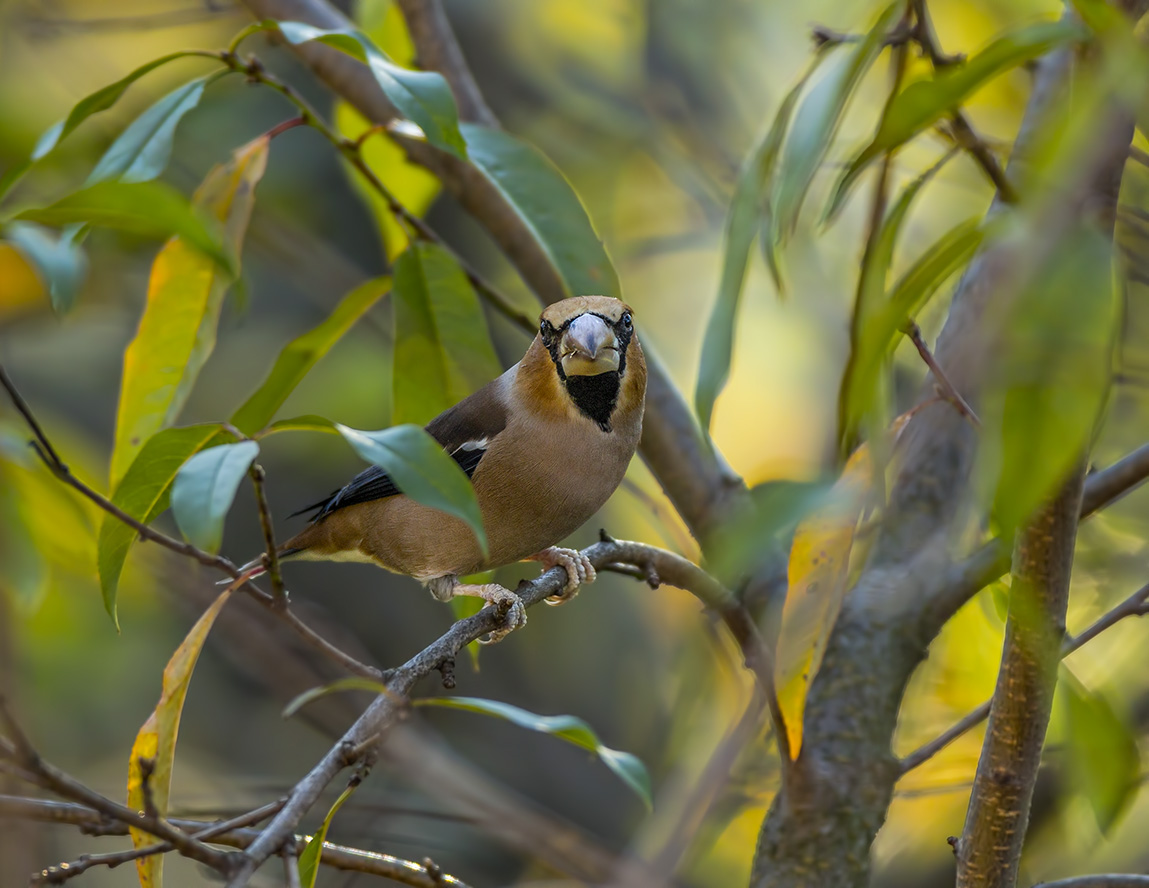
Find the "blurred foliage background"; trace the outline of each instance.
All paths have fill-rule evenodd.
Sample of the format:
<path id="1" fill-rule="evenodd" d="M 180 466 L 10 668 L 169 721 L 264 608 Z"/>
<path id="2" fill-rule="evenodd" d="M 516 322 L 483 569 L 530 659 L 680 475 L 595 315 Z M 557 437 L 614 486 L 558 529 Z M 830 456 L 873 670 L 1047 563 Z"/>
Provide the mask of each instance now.
<path id="1" fill-rule="evenodd" d="M 643 341 L 661 355 L 683 392 L 693 391 L 703 329 L 718 285 L 723 222 L 741 159 L 807 64 L 812 22 L 843 30 L 867 27 L 875 6 L 862 0 L 816 0 L 801 4 L 738 0 L 453 0 L 446 5 L 478 81 L 503 125 L 543 148 L 577 188 L 617 267 Z M 656 779 L 652 815 L 596 761 L 555 741 L 475 716 L 445 711 L 416 716 L 461 756 L 615 848 L 679 863 L 684 884 L 744 885 L 759 824 L 774 783 L 772 743 L 760 734 L 734 755 L 724 783 L 698 782 L 750 699 L 737 656 L 687 594 L 607 575 L 568 608 L 532 612 L 530 629 L 457 668 L 460 692 L 587 719 L 607 744 L 639 754 Z M 96 514 L 34 461 L 17 416 L 0 404 L 0 679 L 46 756 L 112 797 L 122 797 L 130 742 L 158 696 L 162 666 L 211 595 L 212 575 L 145 544 L 132 550 L 120 597 L 121 635 L 104 613 L 94 566 Z M 246 242 L 242 284 L 227 298 L 217 346 L 180 421 L 226 417 L 255 388 L 283 344 L 318 323 L 350 288 L 386 270 L 396 234 L 362 196 L 326 141 L 301 128 L 275 139 Z M 835 413 L 864 220 L 860 202 L 827 230 L 806 219 L 786 254 L 788 298 L 778 299 L 760 256 L 752 260 L 738 326 L 732 378 L 718 404 L 713 437 L 746 482 L 816 478 L 833 466 Z M 74 312 L 54 316 L 41 282 L 15 249 L 0 245 L 0 357 L 76 472 L 105 490 L 123 350 L 137 326 L 156 242 L 97 230 L 88 241 L 91 266 Z M 165 51 L 223 47 L 249 16 L 225 0 L 0 0 L 0 168 L 22 161 L 39 135 L 84 95 Z M 267 669 L 279 633 L 258 614 L 220 625 L 206 646 L 183 716 L 172 811 L 202 814 L 248 809 L 292 785 L 329 743 L 317 720 L 280 718 L 284 702 L 326 676 L 322 664 Z M 476 885 L 525 883 L 549 874 L 539 862 L 486 836 L 483 826 L 416 775 L 382 765 L 335 820 L 334 840 L 438 864 Z M 448 626 L 452 613 L 408 581 L 362 565 L 301 564 L 286 569 L 292 596 L 323 629 L 386 665 L 403 660 Z M 1148 868 L 1149 797 L 1135 786 L 1105 834 L 1059 750 L 1067 712 L 1055 710 L 1024 868 L 1026 876 Z M 945 885 L 953 878 L 948 835 L 959 833 L 982 736 L 976 729 L 903 781 L 876 846 L 876 885 Z M 988 589 L 956 616 L 937 641 L 908 693 L 895 750 L 903 754 L 943 730 L 992 693 L 1002 636 L 1001 594 Z M 390 423 L 392 308 L 384 298 L 300 385 L 280 415 L 316 413 L 361 429 Z M 1068 625 L 1075 630 L 1144 582 L 1149 513 L 1142 491 L 1082 527 Z M 166 180 L 189 193 L 213 163 L 293 113 L 273 92 L 226 78 L 181 122 Z M 93 118 L 19 186 L 18 201 L 43 204 L 76 185 L 123 126 L 158 97 L 206 67 L 188 58 L 149 74 L 111 111 Z M 1149 676 L 1142 666 L 1144 627 L 1130 620 L 1066 661 L 1086 687 L 1104 692 L 1143 748 L 1149 729 Z M 262 456 L 276 518 L 340 485 L 362 465 L 336 437 L 299 435 L 270 440 Z M 1120 372 L 1094 458 L 1103 465 L 1146 440 L 1149 324 L 1141 284 L 1127 292 Z M 531 311 L 531 298 L 479 229 L 420 172 L 393 168 L 389 184 L 482 271 Z M 697 548 L 637 459 L 627 485 L 573 543 L 590 543 L 598 527 L 698 557 Z M 904 228 L 903 258 L 990 203 L 991 191 L 978 168 L 961 156 L 943 168 Z M 930 9 L 946 50 L 974 52 L 1006 27 L 1059 14 L 1057 2 L 934 2 Z M 69 829 L 22 825 L 0 836 L 0 885 L 22 884 L 27 873 L 95 846 Z M 1029 89 L 1025 71 L 1014 71 L 977 94 L 968 111 L 992 144 L 1011 142 Z M 867 77 L 828 160 L 832 169 L 870 134 L 887 85 L 882 63 Z M 258 36 L 247 46 L 350 132 L 358 125 L 287 53 Z M 253 502 L 244 490 L 228 524 L 223 553 L 241 563 L 263 546 Z M 402 53 L 385 0 L 368 0 L 347 11 Z M 925 137 L 897 156 L 896 183 L 906 183 L 945 150 Z M 518 360 L 526 338 L 495 312 L 487 318 L 503 366 Z M 908 395 L 922 375 L 916 354 L 904 343 L 897 352 L 898 391 Z M 169 861 L 168 885 L 199 885 L 205 877 L 189 861 Z M 1146 168 L 1130 165 L 1125 203 L 1144 206 Z M 90 886 L 133 884 L 127 868 L 84 875 Z M 920 320 L 931 341 L 945 313 L 939 298 Z M 369 878 L 323 873 L 320 885 L 368 884 Z M 835 176 L 822 172 L 814 186 L 820 199 Z M 507 568 L 504 584 L 536 569 Z"/>

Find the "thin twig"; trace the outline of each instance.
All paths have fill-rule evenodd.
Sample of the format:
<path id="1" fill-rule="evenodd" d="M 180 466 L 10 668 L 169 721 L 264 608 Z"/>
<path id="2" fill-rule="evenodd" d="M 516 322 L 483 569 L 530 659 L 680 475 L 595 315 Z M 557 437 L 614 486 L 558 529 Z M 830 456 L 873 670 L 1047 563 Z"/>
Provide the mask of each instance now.
<path id="1" fill-rule="evenodd" d="M 17 764 L 32 778 L 31 782 L 60 796 L 85 805 L 111 818 L 168 842 L 181 854 L 196 860 L 225 875 L 231 871 L 234 855 L 211 848 L 161 818 L 135 811 L 104 797 L 42 759 L 16 721 L 4 699 L 0 697 L 0 718 L 11 741 Z"/>
<path id="2" fill-rule="evenodd" d="M 1148 583 L 1099 618 L 1076 636 L 1071 636 L 1064 641 L 1060 657 L 1064 658 L 1095 638 L 1099 634 L 1127 617 L 1144 615 L 1149 601 L 1149 585 Z M 904 774 L 923 764 L 955 740 L 982 722 L 989 714 L 992 701 L 986 701 L 936 738 L 900 759 L 899 773 Z"/>
<path id="3" fill-rule="evenodd" d="M 33 449 L 55 477 L 76 490 L 100 508 L 136 531 L 141 539 L 153 542 L 178 554 L 191 558 L 204 565 L 221 571 L 234 579 L 239 578 L 241 572 L 228 558 L 211 554 L 188 543 L 177 540 L 132 517 L 118 507 L 107 498 L 75 477 L 58 455 L 45 435 L 30 408 L 0 365 L 0 384 L 7 392 L 34 435 Z M 378 668 L 360 662 L 320 636 L 288 608 L 278 606 L 273 596 L 265 592 L 249 580 L 244 586 L 249 595 L 281 618 L 310 646 L 353 674 L 378 680 L 382 674 Z"/>
<path id="4" fill-rule="evenodd" d="M 259 462 L 253 462 L 249 470 L 249 474 L 255 495 L 260 522 L 265 544 L 264 566 L 272 586 L 275 605 L 281 609 L 286 608 L 287 596 L 281 572 L 271 513 L 266 495 L 265 484 L 265 471 Z"/>
<path id="5" fill-rule="evenodd" d="M 426 873 L 423 864 L 381 853 L 324 842 L 320 863 L 335 869 L 384 877 L 415 888 L 468 888 L 467 884 L 445 873 L 437 883 Z M 76 826 L 86 835 L 128 835 L 127 824 L 108 818 L 87 806 L 78 804 L 0 794 L 0 819 L 26 820 Z M 242 849 L 250 846 L 260 834 L 256 829 L 236 828 L 210 838 L 213 843 Z M 215 825 L 209 822 L 172 818 L 170 824 L 192 834 Z M 309 837 L 297 835 L 290 839 L 297 854 L 306 846 Z"/>
<path id="6" fill-rule="evenodd" d="M 902 332 L 911 340 L 921 357 L 933 375 L 943 397 L 975 426 L 980 428 L 981 424 L 978 417 L 972 408 L 952 384 L 936 361 L 928 346 L 924 341 L 919 327 L 916 322 L 909 321 Z"/>
<path id="7" fill-rule="evenodd" d="M 977 134 L 965 113 L 959 108 L 950 114 L 950 133 L 957 144 L 973 157 L 996 188 L 1001 201 L 1008 204 L 1015 204 L 1019 198 L 1005 171 L 990 146 Z"/>
<path id="8" fill-rule="evenodd" d="M 170 842 L 162 842 L 123 851 L 98 854 L 85 854 L 72 861 L 49 867 L 32 877 L 31 885 L 48 884 L 52 885 L 61 884 L 94 867 L 103 866 L 114 868 L 122 864 L 153 855 L 167 853 L 175 849 Z M 275 814 L 284 805 L 284 800 L 279 800 L 233 818 L 188 831 L 192 838 L 202 841 L 210 840 L 233 830 L 253 825 Z"/>

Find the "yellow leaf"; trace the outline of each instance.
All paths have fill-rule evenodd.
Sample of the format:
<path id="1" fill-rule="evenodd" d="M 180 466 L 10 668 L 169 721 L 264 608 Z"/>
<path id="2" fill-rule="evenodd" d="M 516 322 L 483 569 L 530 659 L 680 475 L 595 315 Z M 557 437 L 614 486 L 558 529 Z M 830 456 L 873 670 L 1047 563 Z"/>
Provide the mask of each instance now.
<path id="1" fill-rule="evenodd" d="M 182 711 L 192 673 L 205 640 L 219 612 L 241 580 L 236 582 L 221 594 L 197 621 L 164 668 L 161 697 L 155 709 L 139 730 L 131 751 L 129 763 L 127 806 L 142 811 L 146 809 L 144 785 L 140 764 L 140 758 L 154 759 L 154 767 L 148 783 L 156 810 L 162 817 L 167 813 L 175 748 Z M 163 855 L 158 854 L 136 860 L 141 888 L 162 888 Z M 155 843 L 157 838 L 133 828 L 131 832 L 134 846 L 140 847 Z"/>
<path id="2" fill-rule="evenodd" d="M 9 316 L 22 314 L 42 305 L 46 295 L 45 287 L 39 276 L 20 251 L 7 243 L 0 243 L 0 321 Z"/>
<path id="3" fill-rule="evenodd" d="M 408 161 L 404 152 L 384 134 L 372 134 L 366 138 L 361 147 L 361 156 L 371 170 L 403 206 L 417 216 L 423 216 L 441 189 L 439 180 L 428 171 Z M 397 4 L 388 0 L 367 0 L 358 5 L 356 19 L 363 31 L 398 65 L 410 67 L 414 59 L 415 51 L 402 14 Z M 384 243 L 388 259 L 393 261 L 407 248 L 409 240 L 403 227 L 396 221 L 385 200 L 354 169 L 348 168 L 354 186 L 370 206 Z M 335 106 L 334 121 L 337 131 L 346 138 L 356 140 L 370 129 L 371 123 L 346 102 L 340 101 Z"/>
<path id="4" fill-rule="evenodd" d="M 804 714 L 809 687 L 821 664 L 830 635 L 843 602 L 856 526 L 875 487 L 875 460 L 868 444 L 863 444 L 850 457 L 829 495 L 829 502 L 797 526 L 791 547 L 788 566 L 788 584 L 775 660 L 774 680 L 776 693 L 785 724 L 791 759 L 797 759 L 802 747 Z M 917 407 L 894 419 L 888 432 L 889 440 L 880 442 L 885 453 L 896 443 Z"/>
<path id="5" fill-rule="evenodd" d="M 111 469 L 111 484 L 114 488 L 147 440 L 156 432 L 172 424 L 182 408 L 201 369 L 214 347 L 218 320 L 224 295 L 232 279 L 214 260 L 176 236 L 165 245 L 153 264 L 144 312 L 137 334 L 126 350 Z M 269 141 L 265 135 L 236 150 L 229 161 L 212 169 L 195 194 L 194 204 L 223 224 L 225 249 L 238 259 L 254 201 L 254 189 L 266 169 Z"/>

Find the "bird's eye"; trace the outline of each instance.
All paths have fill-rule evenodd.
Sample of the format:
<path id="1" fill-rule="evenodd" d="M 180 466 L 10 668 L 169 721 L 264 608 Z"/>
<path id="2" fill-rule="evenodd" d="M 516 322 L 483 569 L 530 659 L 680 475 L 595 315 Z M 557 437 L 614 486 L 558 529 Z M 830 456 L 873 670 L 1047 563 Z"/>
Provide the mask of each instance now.
<path id="1" fill-rule="evenodd" d="M 622 326 L 626 329 L 630 329 L 632 326 L 632 317 L 630 312 L 624 312 L 621 318 L 621 322 Z"/>
<path id="2" fill-rule="evenodd" d="M 543 320 L 540 324 L 540 334 L 544 339 L 548 338 L 552 334 L 554 329 L 552 325 L 549 321 Z"/>

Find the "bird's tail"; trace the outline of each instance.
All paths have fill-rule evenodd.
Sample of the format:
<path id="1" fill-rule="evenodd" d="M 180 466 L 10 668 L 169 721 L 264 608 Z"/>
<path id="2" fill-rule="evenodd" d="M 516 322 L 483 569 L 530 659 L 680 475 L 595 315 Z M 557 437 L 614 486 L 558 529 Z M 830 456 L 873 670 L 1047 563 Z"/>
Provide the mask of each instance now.
<path id="1" fill-rule="evenodd" d="M 267 572 L 263 564 L 264 555 L 262 554 L 238 568 L 239 575 L 245 582 L 260 577 Z M 304 547 L 289 547 L 278 550 L 278 559 L 282 561 L 305 550 Z M 217 582 L 217 585 L 227 585 L 233 582 L 235 578 L 226 578 Z"/>

